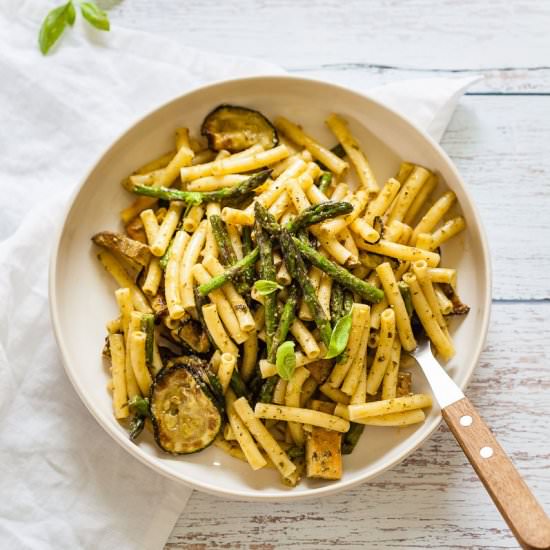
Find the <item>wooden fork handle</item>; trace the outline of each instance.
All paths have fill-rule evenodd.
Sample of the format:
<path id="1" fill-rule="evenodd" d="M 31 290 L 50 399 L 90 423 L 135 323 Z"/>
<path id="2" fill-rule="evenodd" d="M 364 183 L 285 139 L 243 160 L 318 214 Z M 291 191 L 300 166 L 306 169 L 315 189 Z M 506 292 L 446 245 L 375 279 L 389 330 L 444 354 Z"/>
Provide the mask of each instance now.
<path id="1" fill-rule="evenodd" d="M 488 427 L 477 413 L 474 407 L 466 397 L 441 410 L 443 417 L 505 520 L 524 549 L 550 549 L 550 520 Z"/>

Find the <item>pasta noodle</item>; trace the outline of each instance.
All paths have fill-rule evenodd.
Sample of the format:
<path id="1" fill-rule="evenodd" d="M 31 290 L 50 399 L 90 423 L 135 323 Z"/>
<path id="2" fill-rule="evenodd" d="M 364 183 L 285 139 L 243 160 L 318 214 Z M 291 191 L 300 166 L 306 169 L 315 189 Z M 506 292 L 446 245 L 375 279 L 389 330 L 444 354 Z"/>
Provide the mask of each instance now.
<path id="1" fill-rule="evenodd" d="M 246 426 L 237 413 L 233 409 L 233 405 L 237 398 L 230 389 L 226 395 L 226 406 L 228 413 L 228 418 L 235 438 L 238 442 L 248 462 L 253 470 L 259 469 L 267 465 L 267 463 L 257 446 Z"/>
<path id="2" fill-rule="evenodd" d="M 443 331 L 437 322 L 425 296 L 422 291 L 415 275 L 408 273 L 404 275 L 403 280 L 408 284 L 411 289 L 412 302 L 415 310 L 426 332 L 444 361 L 450 359 L 455 353 L 452 343 Z"/>
<path id="3" fill-rule="evenodd" d="M 439 199 L 432 206 L 426 213 L 414 229 L 411 241 L 414 245 L 419 234 L 430 232 L 441 220 L 454 203 L 456 199 L 456 195 L 452 192 L 447 192 Z"/>
<path id="4" fill-rule="evenodd" d="M 205 323 L 217 347 L 224 352 L 236 355 L 238 354 L 238 349 L 234 342 L 230 339 L 222 325 L 219 317 L 217 311 L 215 304 L 209 304 L 202 307 L 202 312 Z"/>
<path id="5" fill-rule="evenodd" d="M 283 117 L 279 117 L 276 121 L 277 128 L 290 139 L 296 143 L 306 148 L 314 158 L 320 161 L 332 171 L 338 175 L 342 174 L 348 167 L 347 163 L 326 149 L 306 134 L 297 126 Z"/>
<path id="6" fill-rule="evenodd" d="M 428 179 L 431 175 L 429 171 L 420 166 L 415 166 L 411 173 L 403 185 L 397 197 L 389 215 L 388 222 L 390 223 L 395 220 L 402 221 L 414 200 Z"/>
<path id="7" fill-rule="evenodd" d="M 180 265 L 186 247 L 190 239 L 189 235 L 184 231 L 178 231 L 174 239 L 171 250 L 170 257 L 167 264 L 165 276 L 165 289 L 166 301 L 170 317 L 173 319 L 179 319 L 184 316 L 185 310 L 182 301 L 179 284 L 180 274 Z"/>
<path id="8" fill-rule="evenodd" d="M 112 365 L 113 397 L 113 406 L 115 417 L 120 420 L 129 416 L 128 404 L 127 406 L 128 396 L 126 387 L 125 366 L 125 360 L 124 337 L 120 334 L 109 334 L 109 346 L 111 355 Z"/>
<path id="9" fill-rule="evenodd" d="M 348 408 L 350 420 L 355 421 L 368 417 L 378 416 L 387 414 L 431 407 L 432 401 L 431 396 L 424 394 L 418 394 L 409 396 L 372 402 L 356 405 L 350 405 Z"/>
<path id="10" fill-rule="evenodd" d="M 210 299 L 216 306 L 218 314 L 222 321 L 227 331 L 231 336 L 234 341 L 240 344 L 246 341 L 247 337 L 241 328 L 238 320 L 230 304 L 222 291 L 218 289 L 213 291 L 208 295 Z M 198 284 L 206 284 L 212 279 L 202 264 L 198 264 L 193 267 L 192 271 L 193 277 L 197 280 Z"/>
<path id="11" fill-rule="evenodd" d="M 245 398 L 239 398 L 233 405 L 235 410 L 254 437 L 264 449 L 269 457 L 284 477 L 288 477 L 296 470 L 296 466 L 291 462 L 286 454 L 265 427 L 258 419 Z"/>
<path id="12" fill-rule="evenodd" d="M 298 367 L 295 371 L 292 377 L 288 382 L 286 387 L 285 404 L 289 407 L 300 407 L 300 397 L 303 385 L 310 374 L 308 370 L 304 367 Z M 288 424 L 291 435 L 294 441 L 297 445 L 303 446 L 305 442 L 305 439 L 302 426 L 299 423 L 291 422 Z"/>
<path id="13" fill-rule="evenodd" d="M 258 418 L 282 420 L 290 422 L 297 422 L 303 424 L 307 424 L 345 433 L 349 428 L 349 422 L 332 415 L 302 408 L 258 403 L 255 408 L 255 416 Z"/>
<path id="14" fill-rule="evenodd" d="M 381 318 L 380 334 L 375 356 L 368 374 L 366 389 L 367 393 L 371 395 L 376 395 L 381 384 L 391 359 L 393 344 L 395 336 L 395 313 L 390 307 L 382 313 Z"/>
<path id="15" fill-rule="evenodd" d="M 408 351 L 413 351 L 416 347 L 416 341 L 412 331 L 410 319 L 400 292 L 398 289 L 395 277 L 389 263 L 385 262 L 376 268 L 377 273 L 380 278 L 387 300 L 394 310 L 397 329 L 401 343 L 404 349 Z"/>
<path id="16" fill-rule="evenodd" d="M 165 253 L 167 248 L 179 222 L 182 211 L 184 206 L 182 202 L 172 202 L 164 218 L 164 219 L 157 232 L 156 238 L 150 248 L 152 253 L 156 256 L 161 256 Z"/>
<path id="17" fill-rule="evenodd" d="M 229 386 L 230 380 L 236 365 L 236 356 L 231 353 L 226 352 L 221 355 L 221 360 L 217 374 L 224 393 L 226 393 Z"/>
<path id="18" fill-rule="evenodd" d="M 328 379 L 328 384 L 334 388 L 339 388 L 344 380 L 358 353 L 360 348 L 362 335 L 365 327 L 369 322 L 370 314 L 370 309 L 368 305 L 354 303 L 351 311 L 352 319 L 351 329 L 346 347 L 342 355 L 343 359 L 337 362 Z"/>
<path id="19" fill-rule="evenodd" d="M 248 333 L 255 329 L 255 321 L 244 298 L 239 294 L 232 282 L 227 282 L 221 289 L 233 309 L 234 313 L 237 318 L 242 331 Z M 204 258 L 203 265 L 209 271 L 210 275 L 215 276 L 223 274 L 224 269 L 217 259 L 210 256 Z"/>
<path id="20" fill-rule="evenodd" d="M 180 294 L 182 304 L 185 310 L 191 310 L 195 308 L 195 300 L 193 290 L 192 270 L 197 261 L 202 248 L 206 239 L 206 233 L 207 221 L 203 220 L 189 241 L 185 249 L 180 265 Z"/>
<path id="21" fill-rule="evenodd" d="M 331 114 L 327 120 L 327 124 L 344 148 L 357 173 L 362 184 L 369 193 L 376 193 L 379 189 L 376 179 L 366 157 L 361 150 L 359 144 L 349 131 L 347 123 L 336 114 Z"/>

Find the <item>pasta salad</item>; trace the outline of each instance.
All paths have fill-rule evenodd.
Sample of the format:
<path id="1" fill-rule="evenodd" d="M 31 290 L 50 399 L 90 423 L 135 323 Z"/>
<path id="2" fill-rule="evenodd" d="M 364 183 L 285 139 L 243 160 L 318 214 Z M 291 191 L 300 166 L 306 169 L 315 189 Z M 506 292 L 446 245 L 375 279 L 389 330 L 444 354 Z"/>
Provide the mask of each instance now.
<path id="1" fill-rule="evenodd" d="M 125 232 L 102 231 L 91 239 L 99 248 L 98 259 L 119 286 L 114 292 L 120 315 L 108 322 L 104 354 L 108 361 L 114 414 L 135 441 L 148 425 L 160 450 L 176 455 L 198 452 L 213 444 L 256 470 L 267 467 L 278 470 L 284 483 L 293 486 L 304 476 L 334 481 L 342 477 L 343 455 L 352 453 L 366 425 L 394 428 L 423 422 L 432 396 L 413 392 L 411 372 L 405 369 L 405 356 L 416 348 L 419 333 L 426 333 L 442 362 L 451 358 L 455 352 L 448 326 L 448 317 L 469 312 L 457 294 L 457 270 L 441 266 L 440 246 L 464 229 L 464 217 L 449 215 L 457 197 L 449 191 L 434 197 L 438 178 L 428 168 L 403 161 L 394 176 L 381 183 L 345 119 L 332 113 L 325 122 L 337 142 L 330 150 L 295 123 L 280 116 L 273 121 L 249 107 L 221 105 L 206 116 L 196 137 L 186 128 L 177 128 L 174 149 L 140 167 L 121 183 L 136 199 L 120 213 Z"/>

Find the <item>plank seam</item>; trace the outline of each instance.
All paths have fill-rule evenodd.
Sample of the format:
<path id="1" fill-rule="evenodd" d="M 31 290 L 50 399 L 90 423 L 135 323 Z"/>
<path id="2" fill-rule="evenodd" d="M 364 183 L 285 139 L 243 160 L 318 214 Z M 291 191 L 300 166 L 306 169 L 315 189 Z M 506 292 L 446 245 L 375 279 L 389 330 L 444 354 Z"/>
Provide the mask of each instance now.
<path id="1" fill-rule="evenodd" d="M 523 299 L 514 299 L 498 298 L 492 300 L 492 304 L 530 304 L 528 305 L 537 304 L 546 304 L 550 303 L 550 298 L 545 298 Z"/>
<path id="2" fill-rule="evenodd" d="M 429 73 L 437 72 L 448 73 L 465 73 L 502 72 L 525 71 L 532 72 L 550 70 L 550 66 L 514 67 L 494 67 L 447 69 L 443 68 L 428 68 L 412 67 L 361 62 L 340 62 L 338 63 L 331 63 L 314 66 L 298 67 L 286 68 L 290 72 L 304 72 L 322 70 L 333 70 L 366 69 L 389 70 Z"/>

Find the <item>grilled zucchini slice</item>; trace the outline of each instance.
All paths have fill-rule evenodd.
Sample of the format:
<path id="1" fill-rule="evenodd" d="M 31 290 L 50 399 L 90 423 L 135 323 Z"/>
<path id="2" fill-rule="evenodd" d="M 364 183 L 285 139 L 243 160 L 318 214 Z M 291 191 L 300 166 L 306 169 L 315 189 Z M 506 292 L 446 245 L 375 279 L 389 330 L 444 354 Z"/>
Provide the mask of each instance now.
<path id="1" fill-rule="evenodd" d="M 264 115 L 257 111 L 245 107 L 222 104 L 212 111 L 206 116 L 201 127 L 201 134 L 207 138 L 210 149 L 217 151 L 224 149 L 234 153 L 244 150 L 256 144 L 260 144 L 267 150 L 279 144 L 278 134 L 274 126 Z"/>
<path id="2" fill-rule="evenodd" d="M 174 454 L 188 454 L 200 451 L 207 447 L 214 441 L 222 426 L 222 417 L 215 399 L 210 390 L 200 377 L 190 365 L 176 364 L 160 371 L 152 386 L 150 394 L 150 407 L 155 439 L 159 447 L 166 452 Z"/>

